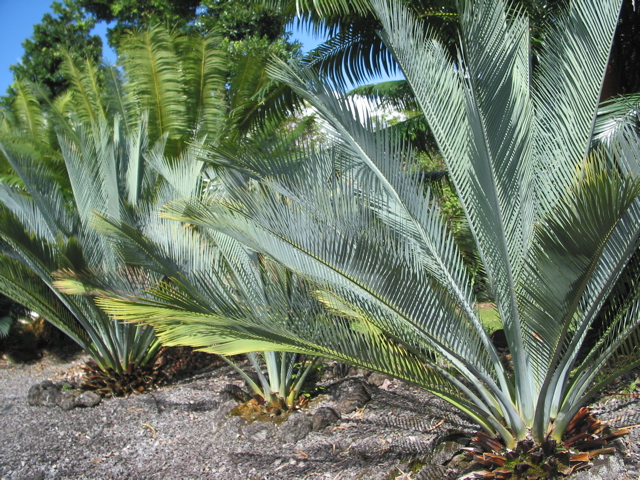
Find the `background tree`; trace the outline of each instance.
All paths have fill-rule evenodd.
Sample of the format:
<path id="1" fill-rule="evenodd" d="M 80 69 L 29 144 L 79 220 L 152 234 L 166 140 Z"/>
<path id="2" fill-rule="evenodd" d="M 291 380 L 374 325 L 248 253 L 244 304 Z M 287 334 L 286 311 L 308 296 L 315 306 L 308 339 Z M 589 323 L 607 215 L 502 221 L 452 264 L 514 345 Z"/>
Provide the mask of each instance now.
<path id="1" fill-rule="evenodd" d="M 217 38 L 217 46 L 228 51 L 226 68 L 227 86 L 225 93 L 228 117 L 224 124 L 225 131 L 219 133 L 232 139 L 237 132 L 246 133 L 262 115 L 274 114 L 284 118 L 302 103 L 288 89 L 276 86 L 264 72 L 264 67 L 272 56 L 284 59 L 296 58 L 300 46 L 289 42 L 285 27 L 289 18 L 276 10 L 249 0 L 232 0 L 228 1 L 206 0 L 199 2 L 163 2 L 144 0 L 123 0 L 112 2 L 101 0 L 76 0 L 97 19 L 116 23 L 109 31 L 110 44 L 123 54 L 121 58 L 125 63 L 136 46 L 131 38 L 141 39 L 135 33 L 161 26 L 170 32 L 168 37 L 195 38 L 203 35 Z M 167 75 L 171 62 L 182 62 L 187 57 L 193 57 L 194 53 L 187 48 L 174 45 L 170 54 L 173 60 L 164 62 L 168 67 L 159 71 Z M 163 109 L 181 109 L 180 100 L 175 98 L 170 102 L 164 102 Z M 137 84 L 138 72 L 125 66 L 127 81 L 133 79 Z M 144 56 L 143 41 L 136 49 Z"/>
<path id="2" fill-rule="evenodd" d="M 285 34 L 284 17 L 271 8 L 253 3 L 248 0 L 174 0 L 168 1 L 146 0 L 119 0 L 115 1 L 99 0 L 75 0 L 78 4 L 89 12 L 99 21 L 115 22 L 114 26 L 107 29 L 110 46 L 117 48 L 120 44 L 121 40 L 128 30 L 150 27 L 160 24 L 179 30 L 196 30 L 202 32 L 214 31 L 218 35 L 231 41 L 239 41 L 250 37 L 265 38 L 272 42 Z"/>
<path id="3" fill-rule="evenodd" d="M 69 86 L 60 69 L 64 58 L 63 52 L 69 52 L 75 57 L 84 57 L 89 58 L 96 64 L 100 63 L 102 58 L 102 41 L 98 35 L 89 34 L 97 21 L 86 15 L 86 11 L 72 0 L 64 0 L 64 3 L 53 2 L 51 7 L 54 14 L 46 13 L 43 17 L 41 23 L 35 25 L 33 35 L 23 42 L 24 53 L 20 62 L 9 67 L 17 80 L 27 81 L 43 85 L 52 97 L 59 95 Z M 15 91 L 10 88 L 8 92 L 11 99 L 15 96 Z"/>
<path id="4" fill-rule="evenodd" d="M 623 3 L 620 19 L 613 47 L 608 81 L 605 85 L 605 98 L 622 94 L 625 95 L 640 92 L 640 70 L 637 65 L 640 60 L 640 10 L 638 2 L 628 0 Z"/>

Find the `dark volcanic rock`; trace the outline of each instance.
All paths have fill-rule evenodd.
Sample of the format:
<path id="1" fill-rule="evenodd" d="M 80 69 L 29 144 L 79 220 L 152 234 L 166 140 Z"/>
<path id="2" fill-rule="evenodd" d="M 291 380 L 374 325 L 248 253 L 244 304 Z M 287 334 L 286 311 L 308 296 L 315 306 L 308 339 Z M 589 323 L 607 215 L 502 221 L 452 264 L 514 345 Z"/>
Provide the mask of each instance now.
<path id="1" fill-rule="evenodd" d="M 215 428 L 219 428 L 223 427 L 229 418 L 229 414 L 238 406 L 238 402 L 234 399 L 232 399 L 223 402 L 213 414 L 212 422 Z"/>
<path id="2" fill-rule="evenodd" d="M 312 431 L 319 431 L 325 428 L 329 425 L 338 421 L 341 417 L 333 408 L 327 407 L 320 407 L 315 412 L 312 417 Z"/>
<path id="3" fill-rule="evenodd" d="M 59 406 L 62 410 L 67 411 L 71 410 L 77 407 L 93 407 L 99 404 L 102 400 L 100 396 L 95 393 L 90 391 L 84 392 L 76 388 L 76 385 L 66 382 L 55 383 L 50 381 L 45 381 L 30 387 L 28 394 L 28 399 L 29 405 L 36 406 Z"/>
<path id="4" fill-rule="evenodd" d="M 56 403 L 62 410 L 67 411 L 71 410 L 76 407 L 76 403 L 77 399 L 81 394 L 81 392 L 74 390 L 69 390 L 65 391 L 61 391 Z"/>
<path id="5" fill-rule="evenodd" d="M 34 385 L 29 389 L 28 396 L 28 403 L 32 406 L 53 406 L 57 405 L 61 394 L 61 388 L 52 382 L 47 380 L 38 384 Z"/>
<path id="6" fill-rule="evenodd" d="M 358 383 L 352 384 L 352 388 L 343 390 L 338 398 L 338 402 L 335 409 L 341 414 L 347 414 L 353 412 L 358 409 L 363 407 L 367 402 L 371 400 L 371 397 L 365 386 L 360 382 L 356 382 Z"/>
<path id="7" fill-rule="evenodd" d="M 242 431 L 242 436 L 248 440 L 256 442 L 260 442 L 271 439 L 275 436 L 276 430 L 276 426 L 271 422 L 260 421 L 256 421 L 252 423 L 243 427 L 241 431 Z"/>
<path id="8" fill-rule="evenodd" d="M 76 406 L 81 407 L 87 407 L 89 408 L 97 406 L 103 400 L 100 396 L 95 393 L 91 391 L 85 391 L 79 395 L 76 399 Z"/>
<path id="9" fill-rule="evenodd" d="M 305 414 L 299 413 L 294 413 L 289 416 L 289 418 L 279 426 L 276 435 L 276 439 L 283 444 L 291 443 L 295 443 L 303 439 L 312 431 L 313 425 L 313 421 L 311 417 Z"/>
<path id="10" fill-rule="evenodd" d="M 367 379 L 368 382 L 378 387 L 382 386 L 386 380 L 390 379 L 389 378 L 388 376 L 375 372 L 373 372 Z"/>

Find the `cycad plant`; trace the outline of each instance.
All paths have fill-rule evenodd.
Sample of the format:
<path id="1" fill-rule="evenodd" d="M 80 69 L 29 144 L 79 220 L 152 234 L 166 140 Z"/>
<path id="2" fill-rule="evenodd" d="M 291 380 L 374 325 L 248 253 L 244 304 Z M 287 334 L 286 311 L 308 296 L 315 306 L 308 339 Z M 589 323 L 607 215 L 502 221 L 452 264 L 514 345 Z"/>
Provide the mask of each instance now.
<path id="1" fill-rule="evenodd" d="M 291 86 L 313 105 L 333 128 L 334 146 L 320 149 L 298 147 L 291 153 L 275 152 L 267 158 L 248 149 L 236 156 L 220 151 L 213 157 L 218 163 L 250 173 L 256 184 L 231 187 L 232 198 L 176 202 L 165 209 L 164 216 L 225 232 L 317 283 L 316 296 L 335 314 L 329 322 L 319 317 L 304 321 L 293 319 L 285 328 L 260 324 L 261 335 L 283 348 L 298 349 L 390 374 L 425 388 L 469 414 L 489 433 L 500 435 L 511 449 L 519 439 L 561 439 L 571 419 L 601 388 L 640 363 L 640 285 L 638 281 L 640 222 L 640 145 L 635 135 L 618 136 L 607 149 L 590 150 L 599 96 L 620 5 L 620 0 L 570 1 L 563 16 L 550 26 L 535 67 L 531 61 L 527 17 L 519 10 L 509 10 L 503 0 L 460 1 L 460 43 L 456 59 L 402 5 L 374 0 L 374 7 L 384 27 L 381 34 L 403 70 L 428 121 L 463 205 L 504 329 L 512 361 L 504 364 L 479 318 L 470 278 L 436 203 L 411 174 L 415 166 L 410 149 L 351 110 L 349 104 L 305 72 L 281 63 L 274 65 L 271 75 Z M 111 301 L 108 309 L 119 317 L 144 321 L 145 313 L 127 301 Z M 185 322 L 197 321 L 197 310 L 183 303 L 162 311 Z M 229 339 L 248 338 L 244 324 Z M 586 352 L 582 347 L 588 335 L 597 339 Z M 304 166 L 286 173 L 291 164 Z"/>
<path id="2" fill-rule="evenodd" d="M 93 225 L 102 236 L 106 238 L 135 278 L 147 278 L 148 282 L 137 292 L 123 288 L 120 272 L 99 271 L 96 267 L 59 272 L 56 286 L 66 293 L 135 299 L 137 311 L 143 312 L 148 324 L 154 326 L 160 342 L 166 346 L 189 346 L 205 352 L 221 355 L 242 377 L 260 405 L 289 411 L 297 406 L 303 385 L 319 359 L 305 356 L 305 350 L 284 351 L 268 339 L 253 324 L 261 322 L 268 324 L 289 324 L 293 318 L 306 319 L 326 315 L 320 303 L 308 293 L 306 283 L 286 269 L 262 256 L 250 252 L 236 240 L 224 234 L 196 229 L 159 217 L 156 212 L 163 204 L 175 199 L 201 195 L 205 183 L 210 193 L 222 194 L 216 178 L 208 178 L 198 157 L 200 147 L 195 143 L 178 161 L 164 157 L 159 150 L 148 156 L 149 167 L 162 176 L 163 188 L 155 200 L 156 208 L 131 208 L 127 217 L 104 214 L 94 220 Z M 230 357 L 239 353 L 245 353 L 256 375 L 252 376 Z M 248 337 L 237 341 L 229 335 L 228 324 L 246 331 Z M 173 309 L 174 301 L 193 321 L 184 322 Z M 196 320 L 191 317 L 194 311 L 198 311 Z"/>
<path id="3" fill-rule="evenodd" d="M 124 136 L 117 120 L 112 128 L 102 122 L 97 129 L 77 128 L 77 142 L 64 137 L 59 140 L 67 175 L 71 185 L 70 193 L 57 179 L 55 174 L 35 153 L 12 149 L 10 144 L 1 145 L 2 151 L 22 180 L 24 187 L 0 183 L 0 238 L 2 250 L 0 265 L 0 291 L 38 313 L 74 339 L 90 355 L 100 370 L 113 377 L 129 374 L 149 363 L 154 357 L 159 347 L 152 328 L 122 324 L 99 309 L 92 297 L 69 296 L 58 291 L 53 285 L 55 273 L 60 270 L 81 270 L 87 268 L 97 268 L 118 273 L 122 290 L 137 291 L 139 279 L 132 277 L 105 239 L 97 234 L 90 225 L 94 210 L 119 217 L 126 216 L 125 198 L 130 204 L 142 203 L 145 195 L 151 195 L 155 185 L 144 176 L 141 165 L 147 150 L 143 124 L 129 136 Z"/>

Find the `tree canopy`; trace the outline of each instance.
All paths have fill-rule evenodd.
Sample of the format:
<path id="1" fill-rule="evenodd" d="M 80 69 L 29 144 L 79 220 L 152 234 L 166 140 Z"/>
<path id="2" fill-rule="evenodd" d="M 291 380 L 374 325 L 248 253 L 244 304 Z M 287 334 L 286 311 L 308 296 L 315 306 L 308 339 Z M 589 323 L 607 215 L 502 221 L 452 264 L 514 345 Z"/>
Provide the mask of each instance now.
<path id="1" fill-rule="evenodd" d="M 232 41 L 243 40 L 248 37 L 266 38 L 272 42 L 284 34 L 285 18 L 270 7 L 254 4 L 248 0 L 171 0 L 167 1 L 147 0 L 74 0 L 89 12 L 99 21 L 116 22 L 108 31 L 109 44 L 116 48 L 126 31 L 134 28 L 147 27 L 160 24 L 179 29 L 186 30 L 194 29 L 203 32 L 214 31 L 219 35 Z"/>
<path id="2" fill-rule="evenodd" d="M 72 0 L 64 0 L 64 3 L 54 1 L 51 7 L 54 13 L 47 13 L 43 16 L 42 21 L 34 26 L 33 35 L 23 42 L 24 52 L 20 63 L 12 65 L 10 69 L 18 80 L 26 80 L 43 85 L 47 88 L 52 96 L 60 95 L 69 85 L 60 69 L 64 57 L 64 53 L 68 51 L 73 55 L 89 58 L 95 63 L 99 63 L 102 58 L 102 41 L 100 37 L 90 33 L 96 23 L 95 19 L 87 15 L 85 10 L 77 3 Z M 10 96 L 14 95 L 16 91 L 9 89 Z"/>

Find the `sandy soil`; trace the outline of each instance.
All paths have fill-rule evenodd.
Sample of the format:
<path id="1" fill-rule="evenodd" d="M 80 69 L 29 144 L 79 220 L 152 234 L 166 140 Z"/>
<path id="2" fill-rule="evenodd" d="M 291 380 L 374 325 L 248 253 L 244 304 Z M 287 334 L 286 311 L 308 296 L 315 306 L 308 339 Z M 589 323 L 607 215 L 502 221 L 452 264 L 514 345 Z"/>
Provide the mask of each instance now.
<path id="1" fill-rule="evenodd" d="M 450 459 L 460 436 L 474 432 L 477 427 L 433 396 L 395 381 L 381 389 L 357 379 L 349 379 L 332 385 L 304 412 L 294 414 L 280 427 L 266 421 L 248 425 L 242 418 L 225 416 L 230 402 L 222 391 L 229 382 L 241 385 L 229 367 L 220 367 L 147 394 L 105 400 L 97 407 L 66 412 L 56 407 L 34 407 L 27 404 L 27 392 L 31 386 L 47 379 L 56 380 L 77 376 L 84 357 L 65 362 L 49 356 L 35 364 L 17 365 L 0 360 L 0 478 L 28 480 L 43 479 L 221 479 L 225 480 L 324 479 L 456 478 L 455 472 L 442 464 Z M 310 416 L 318 407 L 335 407 L 337 393 L 358 382 L 365 385 L 372 398 L 366 405 L 320 431 L 312 432 L 302 439 L 290 435 L 301 415 Z M 640 424 L 640 399 L 635 395 L 602 398 L 596 409 L 601 418 L 620 426 Z M 640 477 L 640 428 L 634 428 L 624 442 L 622 470 L 615 477 L 620 480 Z"/>

